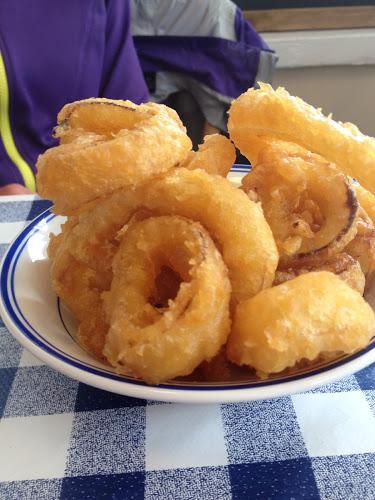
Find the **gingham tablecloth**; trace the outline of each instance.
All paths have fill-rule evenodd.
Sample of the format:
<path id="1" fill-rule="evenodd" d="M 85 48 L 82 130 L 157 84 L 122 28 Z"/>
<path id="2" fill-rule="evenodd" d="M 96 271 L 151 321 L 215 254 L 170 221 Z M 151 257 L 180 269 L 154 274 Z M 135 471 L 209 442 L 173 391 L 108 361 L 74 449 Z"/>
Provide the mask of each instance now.
<path id="1" fill-rule="evenodd" d="M 120 396 L 99 390 L 70 379 L 52 370 L 23 349 L 13 338 L 0 320 L 0 499 L 143 499 L 304 499 L 371 500 L 375 499 L 375 365 L 338 382 L 307 393 L 271 400 L 238 404 L 206 405 L 184 405 L 157 403 Z M 0 197 L 0 252 L 4 253 L 10 241 L 28 222 L 48 207 L 48 202 L 31 197 Z"/>

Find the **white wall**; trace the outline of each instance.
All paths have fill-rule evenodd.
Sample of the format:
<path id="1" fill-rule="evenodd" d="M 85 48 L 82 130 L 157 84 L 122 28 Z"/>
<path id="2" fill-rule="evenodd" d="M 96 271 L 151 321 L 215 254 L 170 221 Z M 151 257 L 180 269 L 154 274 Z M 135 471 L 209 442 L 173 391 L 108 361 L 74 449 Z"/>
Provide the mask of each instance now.
<path id="1" fill-rule="evenodd" d="M 333 113 L 333 118 L 342 121 L 349 121 L 357 125 L 364 134 L 375 136 L 375 65 L 356 66 L 322 66 L 301 68 L 276 69 L 273 83 L 273 87 L 283 86 L 292 94 L 300 97 L 317 107 L 322 107 L 324 114 Z"/>

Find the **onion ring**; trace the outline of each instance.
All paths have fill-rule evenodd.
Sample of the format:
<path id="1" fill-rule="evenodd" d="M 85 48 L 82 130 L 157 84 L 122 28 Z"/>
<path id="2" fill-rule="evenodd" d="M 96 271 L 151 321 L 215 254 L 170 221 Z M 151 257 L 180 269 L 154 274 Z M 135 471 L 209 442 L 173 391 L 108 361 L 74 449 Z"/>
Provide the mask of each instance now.
<path id="1" fill-rule="evenodd" d="M 118 244 L 115 236 L 137 210 L 145 208 L 156 214 L 177 215 L 199 222 L 207 229 L 220 249 L 229 271 L 234 301 L 241 301 L 254 295 L 264 288 L 271 286 L 278 261 L 278 254 L 271 230 L 264 217 L 261 207 L 248 199 L 245 193 L 233 187 L 226 179 L 208 174 L 202 170 L 189 170 L 182 168 L 177 168 L 133 190 L 119 190 L 99 203 L 90 211 L 80 214 L 78 224 L 68 233 L 69 247 L 75 258 L 86 263 L 93 269 L 109 269 Z"/>
<path id="2" fill-rule="evenodd" d="M 188 170 L 179 168 L 132 191 L 120 190 L 96 205 L 92 210 L 70 219 L 70 223 L 64 226 L 60 236 L 60 254 L 51 268 L 52 280 L 56 292 L 67 304 L 81 322 L 78 332 L 78 339 L 81 345 L 98 357 L 101 355 L 106 329 L 103 325 L 100 295 L 108 288 L 112 278 L 112 262 L 119 245 L 118 233 L 124 225 L 140 217 L 146 217 L 153 213 L 171 213 L 188 217 L 202 222 L 212 234 L 222 249 L 224 259 L 230 266 L 230 278 L 236 287 L 233 302 L 252 296 L 261 289 L 272 284 L 278 259 L 275 243 L 270 229 L 259 206 L 249 200 L 243 192 L 231 186 L 227 180 L 212 176 L 201 170 Z M 230 217 L 230 223 L 224 225 L 221 220 Z M 76 285 L 79 289 L 79 297 L 74 291 Z M 52 247 L 56 245 L 52 239 Z"/>
<path id="3" fill-rule="evenodd" d="M 222 177 L 226 177 L 235 161 L 236 155 L 235 148 L 231 141 L 222 135 L 214 134 L 205 136 L 203 144 L 199 145 L 198 152 L 191 151 L 188 155 L 184 162 L 179 165 L 190 170 L 200 168 L 211 174 L 221 175 Z"/>
<path id="4" fill-rule="evenodd" d="M 250 89 L 233 101 L 229 112 L 228 129 L 232 140 L 242 153 L 250 159 L 254 165 L 257 161 L 257 152 L 260 148 L 256 137 L 263 136 L 270 136 L 298 144 L 336 164 L 339 169 L 347 175 L 358 180 L 368 191 L 375 192 L 375 139 L 362 134 L 355 125 L 348 123 L 341 123 L 323 115 L 321 111 L 306 103 L 300 98 L 291 96 L 284 88 L 273 89 L 269 84 L 260 83 L 260 89 Z"/>
<path id="5" fill-rule="evenodd" d="M 373 310 L 360 294 L 351 288 L 331 272 L 322 271 L 305 274 L 272 288 L 263 291 L 251 299 L 240 304 L 237 308 L 232 330 L 227 345 L 227 353 L 230 360 L 240 365 L 247 365 L 255 368 L 259 376 L 265 377 L 272 373 L 278 373 L 304 359 L 314 361 L 322 354 L 336 355 L 340 353 L 350 354 L 368 344 L 375 332 L 375 316 Z"/>
<path id="6" fill-rule="evenodd" d="M 365 212 L 371 221 L 374 226 L 375 222 L 375 196 L 370 192 L 357 183 L 353 182 L 352 185 L 359 203 L 361 207 Z"/>
<path id="7" fill-rule="evenodd" d="M 354 239 L 350 241 L 348 245 L 345 247 L 345 251 L 360 263 L 363 272 L 368 280 L 375 270 L 375 229 L 370 219 L 360 217 L 356 225 L 357 233 Z"/>
<path id="8" fill-rule="evenodd" d="M 198 223 L 174 216 L 153 217 L 131 224 L 125 233 L 113 263 L 113 279 L 110 291 L 105 294 L 104 301 L 110 326 L 105 342 L 104 355 L 118 372 L 137 377 L 152 383 L 157 383 L 180 376 L 189 375 L 201 362 L 212 359 L 225 343 L 230 330 L 229 307 L 231 287 L 222 258 L 206 230 Z M 159 310 L 150 303 L 156 278 L 162 266 L 168 266 L 182 276 L 183 281 L 175 299 L 169 300 L 167 309 Z"/>
<path id="9" fill-rule="evenodd" d="M 245 192 L 252 190 L 260 201 L 266 218 L 272 229 L 280 254 L 280 266 L 292 266 L 294 262 L 305 262 L 328 257 L 341 251 L 354 237 L 357 231 L 356 224 L 359 209 L 357 200 L 349 180 L 331 164 L 322 158 L 294 144 L 278 140 L 269 142 L 259 154 L 259 163 L 242 179 L 242 187 Z"/>
<path id="10" fill-rule="evenodd" d="M 62 232 L 57 236 L 52 236 L 48 249 L 48 253 L 51 265 L 50 269 L 51 283 L 55 292 L 69 308 L 78 322 L 77 339 L 78 343 L 97 358 L 104 360 L 103 351 L 105 336 L 108 330 L 102 306 L 101 293 L 110 288 L 112 277 L 112 269 L 95 270 L 75 258 L 70 251 L 68 234 L 76 224 L 75 218 L 70 218 L 62 227 Z"/>
<path id="11" fill-rule="evenodd" d="M 88 208 L 88 203 L 105 196 L 123 186 L 132 187 L 155 175 L 174 167 L 185 158 L 191 148 L 191 142 L 176 113 L 165 106 L 152 103 L 137 106 L 127 101 L 117 101 L 106 99 L 88 99 L 66 105 L 58 115 L 58 126 L 54 134 L 61 139 L 61 144 L 48 150 L 39 157 L 37 164 L 37 181 L 38 191 L 41 195 L 53 201 L 55 214 L 70 215 Z"/>
<path id="12" fill-rule="evenodd" d="M 326 261 L 318 261 L 308 265 L 297 266 L 281 270 L 276 271 L 274 285 L 275 286 L 301 275 L 309 272 L 326 271 L 331 272 L 340 278 L 352 288 L 363 295 L 365 287 L 365 276 L 358 261 L 348 254 L 346 253 L 340 253 L 334 255 Z"/>

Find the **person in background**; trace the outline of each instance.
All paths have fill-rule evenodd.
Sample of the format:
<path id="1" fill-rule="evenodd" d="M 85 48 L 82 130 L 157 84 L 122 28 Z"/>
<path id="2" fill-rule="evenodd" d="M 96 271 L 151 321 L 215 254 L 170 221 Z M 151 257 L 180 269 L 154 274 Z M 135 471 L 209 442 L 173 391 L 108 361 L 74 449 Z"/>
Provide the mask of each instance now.
<path id="1" fill-rule="evenodd" d="M 206 133 L 226 132 L 227 112 L 230 102 L 258 81 L 271 82 L 277 59 L 275 54 L 251 25 L 243 16 L 242 12 L 231 0 L 132 0 L 132 29 L 136 49 L 151 92 L 151 99 L 157 102 L 162 102 L 176 109 L 187 128 L 195 149 Z"/>
<path id="2" fill-rule="evenodd" d="M 40 0 L 1 0 L 0 5 L 0 195 L 29 193 L 35 191 L 35 166 L 38 155 L 56 143 L 52 133 L 58 112 L 66 103 L 90 97 L 107 97 L 115 99 L 128 99 L 136 103 L 148 102 L 149 94 L 134 46 L 130 29 L 130 6 L 128 0 L 66 0 L 62 1 Z"/>

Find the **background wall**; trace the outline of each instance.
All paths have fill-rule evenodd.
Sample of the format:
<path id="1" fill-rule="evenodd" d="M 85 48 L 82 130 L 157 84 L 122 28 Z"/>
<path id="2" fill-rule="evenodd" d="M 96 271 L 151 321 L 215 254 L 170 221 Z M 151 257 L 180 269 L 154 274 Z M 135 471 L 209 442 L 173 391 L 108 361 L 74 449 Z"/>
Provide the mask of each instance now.
<path id="1" fill-rule="evenodd" d="M 335 119 L 343 121 L 349 121 L 355 123 L 362 132 L 375 137 L 375 65 L 366 65 L 362 66 L 336 66 L 282 69 L 276 69 L 272 86 L 285 86 L 290 93 L 301 97 L 308 102 L 322 109 L 325 114 L 332 112 Z"/>

